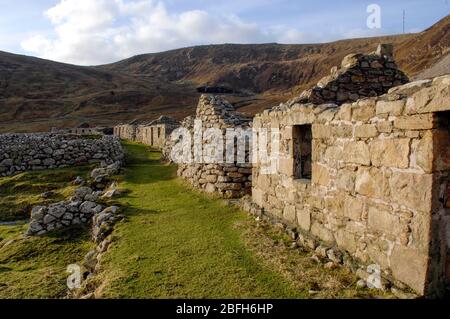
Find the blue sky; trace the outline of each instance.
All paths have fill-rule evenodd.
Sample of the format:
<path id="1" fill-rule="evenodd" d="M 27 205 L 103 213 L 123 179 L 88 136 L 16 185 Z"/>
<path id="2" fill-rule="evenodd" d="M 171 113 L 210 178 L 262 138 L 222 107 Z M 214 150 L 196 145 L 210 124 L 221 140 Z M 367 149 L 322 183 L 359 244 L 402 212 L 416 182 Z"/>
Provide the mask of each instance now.
<path id="1" fill-rule="evenodd" d="M 323 42 L 347 38 L 402 33 L 402 11 L 406 10 L 406 32 L 417 32 L 425 29 L 450 13 L 449 0 L 373 0 L 369 1 L 355 0 L 316 1 L 295 0 L 169 0 L 165 1 L 149 0 L 0 0 L 0 50 L 42 57 L 65 62 L 80 64 L 98 64 L 110 62 L 136 54 L 154 52 L 198 44 L 225 43 L 260 43 L 264 42 L 297 43 Z M 366 22 L 369 15 L 366 11 L 369 4 L 377 4 L 381 9 L 381 29 L 369 29 Z"/>

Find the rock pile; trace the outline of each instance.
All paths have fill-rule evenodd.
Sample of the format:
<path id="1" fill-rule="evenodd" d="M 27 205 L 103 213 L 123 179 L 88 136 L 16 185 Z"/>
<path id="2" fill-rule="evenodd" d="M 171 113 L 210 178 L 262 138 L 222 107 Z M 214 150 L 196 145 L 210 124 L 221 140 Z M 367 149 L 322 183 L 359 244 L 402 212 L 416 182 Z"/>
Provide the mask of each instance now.
<path id="1" fill-rule="evenodd" d="M 51 134 L 6 134 L 0 136 L 0 176 L 8 176 L 20 172 L 32 170 L 52 169 L 81 164 L 95 163 L 99 163 L 103 162 L 109 164 L 123 160 L 123 150 L 119 140 L 115 137 L 107 136 L 97 139 L 87 139 L 79 136 Z"/>
<path id="2" fill-rule="evenodd" d="M 408 78 L 397 66 L 393 58 L 393 45 L 381 44 L 377 51 L 369 55 L 357 54 L 353 54 L 346 56 L 342 62 L 341 68 L 334 67 L 329 76 L 325 77 L 318 82 L 317 86 L 304 92 L 294 102 L 319 104 L 334 103 L 340 105 L 344 103 L 353 102 L 365 97 L 375 97 L 387 93 L 390 88 L 404 84 L 409 82 Z"/>
<path id="3" fill-rule="evenodd" d="M 90 223 L 93 218 L 94 222 L 94 228 L 93 232 L 94 240 L 96 241 L 109 231 L 107 224 L 116 218 L 115 213 L 119 210 L 115 207 L 106 208 L 97 202 L 105 194 L 112 191 L 108 189 L 105 193 L 97 186 L 101 185 L 102 189 L 106 188 L 106 180 L 110 177 L 119 173 L 121 163 L 117 162 L 103 168 L 96 169 L 91 173 L 94 179 L 91 184 L 96 186 L 96 189 L 84 186 L 80 187 L 75 190 L 74 194 L 69 200 L 63 201 L 46 206 L 37 206 L 32 209 L 30 225 L 26 235 L 29 236 L 40 236 L 53 231 L 77 225 Z"/>

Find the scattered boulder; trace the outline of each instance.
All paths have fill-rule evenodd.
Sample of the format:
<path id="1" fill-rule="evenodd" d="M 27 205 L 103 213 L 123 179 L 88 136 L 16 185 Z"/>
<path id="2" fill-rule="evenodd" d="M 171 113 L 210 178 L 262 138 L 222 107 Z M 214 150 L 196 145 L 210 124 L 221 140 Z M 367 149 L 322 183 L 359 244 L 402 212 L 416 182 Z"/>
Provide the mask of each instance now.
<path id="1" fill-rule="evenodd" d="M 86 196 L 91 195 L 92 195 L 93 191 L 91 188 L 87 187 L 81 187 L 77 189 L 76 189 L 74 193 L 74 198 L 78 200 L 85 200 Z"/>
<path id="2" fill-rule="evenodd" d="M 110 199 L 114 197 L 120 196 L 120 192 L 116 189 L 111 189 L 113 190 L 109 190 L 105 192 L 102 196 L 103 199 Z"/>
<path id="3" fill-rule="evenodd" d="M 97 203 L 89 201 L 84 201 L 80 206 L 80 212 L 84 214 L 88 214 L 88 215 L 93 213 L 94 209 L 98 206 Z"/>
<path id="4" fill-rule="evenodd" d="M 74 181 L 73 180 L 73 185 L 80 185 L 80 186 L 85 184 L 85 180 L 81 177 L 79 176 L 78 175 Z"/>

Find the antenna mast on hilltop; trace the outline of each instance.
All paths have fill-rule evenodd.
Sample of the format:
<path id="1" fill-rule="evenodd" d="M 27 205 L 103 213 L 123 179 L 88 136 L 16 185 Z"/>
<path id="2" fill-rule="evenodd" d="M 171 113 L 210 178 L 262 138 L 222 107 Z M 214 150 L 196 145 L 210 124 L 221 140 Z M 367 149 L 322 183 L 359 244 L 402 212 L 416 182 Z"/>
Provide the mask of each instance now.
<path id="1" fill-rule="evenodd" d="M 406 11 L 404 8 L 403 13 L 403 34 L 405 34 L 405 25 L 406 15 Z"/>

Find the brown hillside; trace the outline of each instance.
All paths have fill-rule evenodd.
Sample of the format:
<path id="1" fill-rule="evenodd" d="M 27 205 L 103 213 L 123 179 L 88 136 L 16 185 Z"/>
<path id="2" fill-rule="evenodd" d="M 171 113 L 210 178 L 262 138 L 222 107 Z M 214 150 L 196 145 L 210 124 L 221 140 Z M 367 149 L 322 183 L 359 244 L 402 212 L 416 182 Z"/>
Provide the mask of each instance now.
<path id="1" fill-rule="evenodd" d="M 54 126 L 72 126 L 84 122 L 109 125 L 134 119 L 153 119 L 161 115 L 171 115 L 181 119 L 194 111 L 198 94 L 196 88 L 200 86 L 223 87 L 239 92 L 227 98 L 245 112 L 254 113 L 287 99 L 313 85 L 322 77 L 328 74 L 331 67 L 339 64 L 345 55 L 356 52 L 367 53 L 374 50 L 380 42 L 391 42 L 395 44 L 395 56 L 400 67 L 412 78 L 433 66 L 449 53 L 450 43 L 450 15 L 422 33 L 374 38 L 345 40 L 324 44 L 286 45 L 273 44 L 251 45 L 239 45 L 231 44 L 185 48 L 161 53 L 141 55 L 112 64 L 94 67 L 82 67 L 0 52 L 0 132 L 46 130 Z"/>

